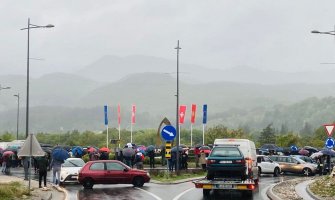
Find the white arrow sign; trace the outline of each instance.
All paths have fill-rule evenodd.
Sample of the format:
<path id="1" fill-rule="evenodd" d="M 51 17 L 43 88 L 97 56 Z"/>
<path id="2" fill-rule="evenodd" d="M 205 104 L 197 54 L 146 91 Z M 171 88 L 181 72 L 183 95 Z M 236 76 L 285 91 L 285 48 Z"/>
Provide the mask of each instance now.
<path id="1" fill-rule="evenodd" d="M 163 132 L 167 133 L 170 137 L 173 137 L 175 135 L 173 133 L 168 131 L 164 129 Z"/>

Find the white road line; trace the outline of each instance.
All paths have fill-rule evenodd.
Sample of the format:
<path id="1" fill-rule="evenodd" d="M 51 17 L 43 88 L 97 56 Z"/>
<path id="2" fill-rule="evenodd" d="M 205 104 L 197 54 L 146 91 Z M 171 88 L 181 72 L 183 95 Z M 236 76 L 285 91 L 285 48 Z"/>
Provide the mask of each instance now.
<path id="1" fill-rule="evenodd" d="M 161 198 L 154 194 L 143 189 L 135 187 L 135 188 L 144 192 L 150 195 L 156 199 L 159 200 L 163 200 Z"/>
<path id="2" fill-rule="evenodd" d="M 186 190 L 175 197 L 174 196 L 173 200 L 177 200 L 186 193 L 190 191 L 191 190 L 196 189 L 194 188 L 190 188 Z"/>
<path id="3" fill-rule="evenodd" d="M 260 196 L 261 196 L 263 200 L 269 200 L 269 199 L 266 193 L 269 188 L 271 185 L 269 185 L 267 186 L 260 191 Z"/>

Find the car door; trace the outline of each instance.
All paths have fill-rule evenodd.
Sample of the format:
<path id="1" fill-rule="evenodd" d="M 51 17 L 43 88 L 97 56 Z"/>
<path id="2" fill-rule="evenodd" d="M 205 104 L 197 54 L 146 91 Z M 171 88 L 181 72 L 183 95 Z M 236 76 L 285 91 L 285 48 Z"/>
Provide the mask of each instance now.
<path id="1" fill-rule="evenodd" d="M 264 156 L 262 159 L 262 163 L 264 167 L 264 170 L 263 171 L 267 173 L 269 173 L 273 172 L 273 162 L 268 158 L 270 157 Z"/>
<path id="2" fill-rule="evenodd" d="M 122 165 L 122 164 L 115 162 L 107 162 L 106 165 L 106 171 L 105 175 L 108 183 L 118 184 L 123 183 L 128 183 L 127 180 L 130 179 L 129 176 L 129 174 L 127 170 L 125 172 L 125 166 Z"/>
<path id="3" fill-rule="evenodd" d="M 105 179 L 104 181 L 105 173 L 105 166 L 103 162 L 94 162 L 96 163 L 92 163 L 92 165 L 90 167 L 90 177 L 93 178 L 94 182 L 98 184 L 100 183 L 104 183 Z"/>

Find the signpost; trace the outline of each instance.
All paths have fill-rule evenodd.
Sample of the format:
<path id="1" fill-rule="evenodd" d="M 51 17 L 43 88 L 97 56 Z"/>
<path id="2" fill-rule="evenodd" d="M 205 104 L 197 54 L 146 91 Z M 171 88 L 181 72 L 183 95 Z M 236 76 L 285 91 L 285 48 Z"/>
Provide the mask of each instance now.
<path id="1" fill-rule="evenodd" d="M 173 126 L 169 125 L 166 126 L 162 128 L 161 134 L 162 138 L 166 141 L 165 148 L 165 157 L 168 159 L 172 158 L 171 157 L 171 150 L 172 142 L 171 142 L 176 136 L 176 130 Z"/>
<path id="2" fill-rule="evenodd" d="M 328 140 L 325 141 L 325 144 L 326 148 L 331 149 L 334 147 L 335 143 L 334 139 L 330 137 L 326 139 Z"/>
<path id="3" fill-rule="evenodd" d="M 334 130 L 335 124 L 326 124 L 324 125 L 323 125 L 328 135 L 328 137 L 331 137 Z"/>

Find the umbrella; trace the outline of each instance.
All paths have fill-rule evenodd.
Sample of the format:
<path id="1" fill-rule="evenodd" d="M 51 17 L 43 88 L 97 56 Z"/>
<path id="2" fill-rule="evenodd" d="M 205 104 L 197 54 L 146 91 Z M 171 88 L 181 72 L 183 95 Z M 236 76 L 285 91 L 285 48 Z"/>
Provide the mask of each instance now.
<path id="1" fill-rule="evenodd" d="M 171 147 L 171 152 L 177 152 L 177 146 L 176 146 L 172 148 Z M 179 147 L 179 151 L 182 152 L 183 150 L 183 149 L 180 145 Z"/>
<path id="2" fill-rule="evenodd" d="M 314 159 L 323 155 L 323 153 L 319 152 L 315 152 L 317 153 L 313 153 L 310 157 L 310 158 Z"/>
<path id="3" fill-rule="evenodd" d="M 146 151 L 147 147 L 143 146 L 145 145 L 141 145 L 136 148 L 144 151 Z"/>
<path id="4" fill-rule="evenodd" d="M 98 150 L 101 152 L 105 152 L 109 153 L 110 151 L 107 147 L 103 147 Z"/>
<path id="5" fill-rule="evenodd" d="M 3 156 L 8 156 L 14 154 L 14 152 L 12 151 L 5 151 L 3 154 Z"/>
<path id="6" fill-rule="evenodd" d="M 155 146 L 151 145 L 149 145 L 146 149 L 147 152 L 154 151 L 155 150 Z"/>
<path id="7" fill-rule="evenodd" d="M 320 151 L 323 155 L 335 156 L 335 151 L 333 150 L 324 150 Z"/>
<path id="8" fill-rule="evenodd" d="M 4 149 L 0 147 L 0 152 L 4 151 L 2 150 Z"/>
<path id="9" fill-rule="evenodd" d="M 54 150 L 53 148 L 52 154 L 52 158 L 58 160 L 62 161 L 63 160 L 67 160 L 65 159 L 69 158 L 69 154 L 68 153 L 65 149 L 61 148 L 55 148 Z"/>
<path id="10" fill-rule="evenodd" d="M 302 155 L 309 155 L 309 151 L 305 149 L 301 149 L 301 151 L 300 149 L 298 153 Z"/>
<path id="11" fill-rule="evenodd" d="M 131 157 L 131 156 L 135 155 L 135 150 L 131 148 L 125 148 L 122 150 L 123 156 L 127 157 Z"/>
<path id="12" fill-rule="evenodd" d="M 73 155 L 77 155 L 82 156 L 84 152 L 82 147 L 78 146 L 72 148 L 72 153 Z"/>
<path id="13" fill-rule="evenodd" d="M 87 150 L 87 152 L 92 153 L 93 152 L 97 152 L 97 149 L 93 147 L 89 147 Z"/>

